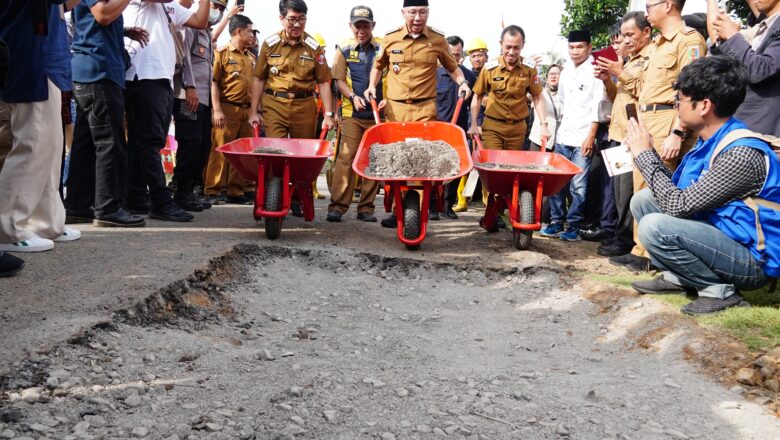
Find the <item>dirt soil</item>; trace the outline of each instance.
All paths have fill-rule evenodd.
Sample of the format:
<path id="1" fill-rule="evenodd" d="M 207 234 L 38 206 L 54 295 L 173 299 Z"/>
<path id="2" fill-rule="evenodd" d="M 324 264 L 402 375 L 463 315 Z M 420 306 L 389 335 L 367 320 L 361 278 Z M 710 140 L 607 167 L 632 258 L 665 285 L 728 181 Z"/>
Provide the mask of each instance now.
<path id="1" fill-rule="evenodd" d="M 777 396 L 758 388 L 735 384 L 735 373 L 756 358 L 742 346 L 671 311 L 667 305 L 605 284 L 581 281 L 575 273 L 618 274 L 622 272 L 594 254 L 595 245 L 534 238 L 530 251 L 514 251 L 508 230 L 488 235 L 475 225 L 482 212 L 471 210 L 456 221 L 433 222 L 421 252 L 408 252 L 396 241 L 395 232 L 345 216 L 346 225 L 286 219 L 280 241 L 269 243 L 251 219 L 251 207 L 224 206 L 199 215 L 195 224 L 173 225 L 152 221 L 144 231 L 108 231 L 80 226 L 85 234 L 79 246 L 58 246 L 53 253 L 29 256 L 27 269 L 17 278 L 0 281 L 4 329 L 0 350 L 0 439 L 91 439 L 136 438 L 161 439 L 426 439 L 430 438 L 513 439 L 779 439 L 780 422 L 768 409 Z"/>
<path id="2" fill-rule="evenodd" d="M 460 158 L 452 146 L 442 141 L 421 141 L 398 142 L 389 144 L 373 144 L 369 152 L 369 165 L 366 170 L 366 174 L 372 176 L 380 178 L 396 178 L 407 177 L 430 178 L 444 178 L 457 175 L 460 170 Z"/>
<path id="3" fill-rule="evenodd" d="M 521 165 L 506 164 L 496 163 L 475 163 L 480 167 L 490 169 L 510 170 L 527 171 L 554 172 L 560 171 L 558 168 L 548 165 L 531 164 Z"/>

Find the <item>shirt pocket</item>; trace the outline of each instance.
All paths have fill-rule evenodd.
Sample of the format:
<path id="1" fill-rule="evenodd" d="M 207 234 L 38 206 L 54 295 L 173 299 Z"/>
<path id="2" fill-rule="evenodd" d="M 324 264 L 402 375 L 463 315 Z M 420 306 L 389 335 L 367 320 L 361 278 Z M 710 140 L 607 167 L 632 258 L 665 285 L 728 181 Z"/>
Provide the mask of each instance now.
<path id="1" fill-rule="evenodd" d="M 404 54 L 397 54 L 391 53 L 389 56 L 389 61 L 391 65 L 402 65 L 406 62 Z"/>
<path id="2" fill-rule="evenodd" d="M 196 35 L 197 40 L 193 48 L 192 53 L 193 56 L 203 59 L 209 59 L 211 55 L 209 48 L 210 43 L 208 40 L 208 36 L 198 32 Z"/>
<path id="3" fill-rule="evenodd" d="M 662 74 L 662 76 L 658 76 L 664 78 L 668 81 L 674 81 L 678 77 L 678 73 L 676 67 L 678 62 L 677 55 L 669 53 L 661 56 L 658 63 L 658 69 L 663 71 L 657 73 Z"/>
<path id="4" fill-rule="evenodd" d="M 498 76 L 496 77 L 491 77 L 490 83 L 490 87 L 492 91 L 499 94 L 503 94 L 507 91 L 507 87 L 508 79 L 506 76 Z"/>

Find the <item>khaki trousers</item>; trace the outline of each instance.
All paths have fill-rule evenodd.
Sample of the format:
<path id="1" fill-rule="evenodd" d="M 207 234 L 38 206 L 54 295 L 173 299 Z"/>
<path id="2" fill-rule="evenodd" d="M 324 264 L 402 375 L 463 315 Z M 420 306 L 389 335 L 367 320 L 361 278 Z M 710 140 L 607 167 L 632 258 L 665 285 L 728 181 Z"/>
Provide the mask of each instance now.
<path id="1" fill-rule="evenodd" d="M 315 133 L 318 113 L 316 101 L 313 97 L 302 99 L 293 99 L 281 98 L 268 94 L 264 94 L 262 100 L 265 133 L 266 137 L 275 138 L 316 139 L 320 133 Z"/>
<path id="2" fill-rule="evenodd" d="M 527 131 L 527 125 L 525 120 L 515 124 L 511 124 L 498 121 L 486 117 L 482 126 L 482 138 L 484 149 L 503 150 L 521 150 L 525 142 Z"/>
<path id="3" fill-rule="evenodd" d="M 222 153 L 215 151 L 216 148 L 240 138 L 253 138 L 253 131 L 248 122 L 249 110 L 229 103 L 222 103 L 222 109 L 226 119 L 225 128 L 212 127 L 212 149 L 206 169 L 204 180 L 205 184 L 204 191 L 206 195 L 219 195 L 226 187 L 228 196 L 237 197 L 244 195 L 247 183 L 229 164 Z"/>
<path id="4" fill-rule="evenodd" d="M 59 192 L 63 138 L 61 126 L 61 91 L 49 80 L 48 85 L 49 100 L 30 103 L 7 103 L 0 101 L 0 107 L 11 116 L 7 121 L 0 120 L 0 133 L 5 133 L 0 149 L 8 151 L 0 173 L 0 243 L 17 243 L 31 238 L 35 235 L 49 239 L 58 238 L 64 230 L 65 212 Z M 9 148 L 9 126 L 11 135 Z"/>
<path id="5" fill-rule="evenodd" d="M 392 122 L 405 122 L 428 121 L 437 121 L 436 100 L 432 99 L 417 103 L 411 104 L 407 104 L 403 102 L 397 102 L 387 99 L 384 110 L 387 121 Z"/>
<path id="6" fill-rule="evenodd" d="M 374 121 L 349 117 L 342 120 L 342 141 L 335 161 L 331 187 L 331 202 L 328 208 L 329 212 L 336 211 L 342 214 L 347 212 L 351 203 L 356 183 L 355 174 L 351 166 L 357 153 L 363 135 L 366 130 L 375 125 Z M 373 213 L 375 209 L 374 200 L 379 190 L 379 182 L 374 180 L 361 179 L 360 196 L 357 209 L 357 213 Z"/>

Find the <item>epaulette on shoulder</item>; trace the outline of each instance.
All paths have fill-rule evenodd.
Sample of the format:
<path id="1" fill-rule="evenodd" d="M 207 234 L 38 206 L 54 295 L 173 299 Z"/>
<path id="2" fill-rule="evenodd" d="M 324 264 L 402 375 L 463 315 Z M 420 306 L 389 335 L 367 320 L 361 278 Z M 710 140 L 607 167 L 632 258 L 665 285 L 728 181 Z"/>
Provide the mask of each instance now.
<path id="1" fill-rule="evenodd" d="M 402 27 L 398 27 L 396 28 L 391 30 L 386 33 L 385 35 L 390 35 L 400 31 L 404 28 Z"/>
<path id="2" fill-rule="evenodd" d="M 277 34 L 274 34 L 265 39 L 265 43 L 269 46 L 267 47 L 272 47 L 279 43 L 281 41 L 281 37 Z"/>
<path id="3" fill-rule="evenodd" d="M 338 45 L 338 49 L 341 50 L 351 50 L 355 48 L 356 47 L 356 43 L 355 39 L 347 39 Z"/>
<path id="4" fill-rule="evenodd" d="M 696 29 L 688 26 L 684 26 L 682 29 L 682 33 L 686 35 L 690 35 L 698 32 Z"/>
<path id="5" fill-rule="evenodd" d="M 312 48 L 311 49 L 316 51 L 316 50 L 320 48 L 320 44 L 312 37 L 307 35 L 305 40 L 305 44 Z"/>
<path id="6" fill-rule="evenodd" d="M 440 36 L 444 36 L 447 35 L 443 32 L 433 27 L 428 26 L 428 29 L 437 34 L 442 35 Z"/>
<path id="7" fill-rule="evenodd" d="M 499 62 L 497 59 L 493 59 L 486 64 L 485 67 L 487 70 L 491 70 L 499 66 Z"/>
<path id="8" fill-rule="evenodd" d="M 225 46 L 221 46 L 216 48 L 216 52 L 221 52 L 228 48 L 228 47 L 226 44 Z"/>

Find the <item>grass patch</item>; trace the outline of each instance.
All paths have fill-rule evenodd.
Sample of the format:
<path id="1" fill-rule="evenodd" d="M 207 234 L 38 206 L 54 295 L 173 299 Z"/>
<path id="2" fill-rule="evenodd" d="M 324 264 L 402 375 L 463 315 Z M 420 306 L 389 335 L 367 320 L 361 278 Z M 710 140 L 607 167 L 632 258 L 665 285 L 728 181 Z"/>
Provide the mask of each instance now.
<path id="1" fill-rule="evenodd" d="M 780 345 L 780 307 L 780 288 L 773 294 L 768 293 L 768 287 L 752 291 L 741 293 L 752 306 L 748 308 L 734 307 L 712 316 L 694 317 L 700 324 L 717 328 L 725 331 L 742 342 L 750 349 L 756 351 L 767 351 Z M 611 276 L 599 274 L 583 273 L 584 277 L 596 281 L 609 283 L 624 288 L 630 288 L 631 282 L 652 278 L 647 275 L 638 276 L 630 275 Z M 646 295 L 667 304 L 678 310 L 693 299 L 682 295 Z"/>

